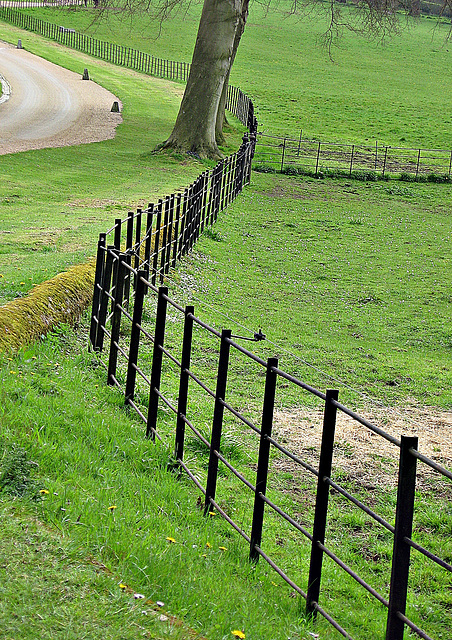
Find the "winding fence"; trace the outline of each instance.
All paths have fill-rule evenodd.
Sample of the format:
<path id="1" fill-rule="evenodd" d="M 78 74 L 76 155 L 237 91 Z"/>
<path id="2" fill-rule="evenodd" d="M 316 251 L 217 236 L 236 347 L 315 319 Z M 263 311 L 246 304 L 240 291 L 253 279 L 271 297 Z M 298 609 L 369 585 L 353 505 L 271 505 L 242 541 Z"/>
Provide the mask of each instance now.
<path id="1" fill-rule="evenodd" d="M 187 222 L 184 232 L 171 231 L 171 198 L 165 200 L 165 223 L 161 244 L 155 231 L 153 252 L 143 259 L 139 240 L 129 249 L 121 250 L 120 220 L 114 229 L 115 244 L 106 248 L 104 235 L 100 238 L 91 329 L 91 344 L 107 372 L 107 384 L 117 387 L 124 395 L 124 404 L 134 410 L 144 425 L 147 438 L 168 441 L 160 432 L 168 423 L 168 414 L 174 416 L 174 430 L 171 436 L 175 465 L 185 472 L 203 494 L 204 515 L 215 512 L 221 515 L 248 545 L 250 561 L 264 560 L 297 593 L 306 600 L 307 616 L 323 616 L 343 638 L 352 638 L 339 619 L 334 618 L 320 603 L 322 574 L 331 579 L 331 566 L 324 568 L 325 557 L 366 591 L 370 600 L 369 611 L 361 611 L 360 615 L 375 615 L 372 602 L 386 610 L 386 640 L 403 640 L 405 625 L 419 637 L 428 640 L 434 639 L 406 614 L 412 550 L 446 573 L 452 571 L 449 558 L 439 556 L 412 539 L 417 464 L 425 465 L 446 482 L 452 480 L 452 472 L 418 452 L 418 437 L 395 438 L 339 402 L 337 390 L 320 391 L 280 368 L 277 358 L 263 359 L 242 346 L 229 329 L 217 330 L 196 314 L 193 306 L 183 307 L 170 297 L 166 286 L 156 287 L 155 282 L 165 276 L 169 255 L 178 255 L 180 243 L 189 249 L 202 226 L 203 215 L 193 214 L 194 226 Z M 334 479 L 333 455 L 337 412 L 347 415 L 361 429 L 383 439 L 399 451 L 397 500 L 393 525 Z M 388 593 L 381 593 L 341 557 L 332 540 L 328 542 L 328 512 L 330 491 L 362 512 L 392 538 L 392 559 Z M 289 385 L 297 387 L 300 397 L 307 393 L 324 403 L 321 447 L 317 466 L 310 464 L 272 435 L 275 401 L 280 388 Z M 312 523 L 303 522 L 298 513 L 292 513 L 266 494 L 272 450 L 316 480 L 315 514 Z M 300 544 L 310 547 L 309 560 L 302 574 L 292 575 L 265 550 L 264 510 L 286 522 L 299 537 Z M 227 389 L 228 378 L 234 370 L 243 368 L 243 359 L 255 366 L 254 379 L 263 381 L 263 402 L 260 424 L 252 420 L 239 409 L 240 400 L 234 398 L 234 388 Z M 248 527 L 234 519 L 217 495 L 221 490 L 220 464 L 225 466 L 249 491 L 253 508 Z M 238 469 L 223 451 L 225 415 L 236 422 L 242 433 L 254 436 L 255 446 L 244 469 Z M 186 430 L 209 451 L 209 459 L 206 477 L 184 459 Z M 216 343 L 217 363 L 216 374 L 208 378 L 200 376 L 202 353 L 206 339 Z M 203 435 L 203 421 L 193 417 L 193 408 L 210 401 L 213 405 L 210 436 Z M 152 330 L 142 319 L 146 299 L 155 307 L 155 324 Z M 169 322 L 172 327 L 171 343 L 174 344 L 174 326 L 179 327 L 180 350 L 165 345 L 165 336 Z M 126 248 L 133 236 L 133 222 L 141 219 L 131 214 L 126 221 Z M 206 192 L 201 186 L 192 198 L 194 212 L 198 212 Z M 180 238 L 173 246 L 173 253 L 167 251 L 170 237 Z M 254 480 L 248 477 L 251 469 L 257 469 Z M 177 391 L 169 379 L 179 379 Z M 260 332 L 253 337 L 256 341 L 264 338 Z M 164 406 L 164 418 L 158 407 Z M 197 347 L 198 362 L 194 355 Z"/>
<path id="2" fill-rule="evenodd" d="M 418 464 L 428 467 L 440 481 L 452 481 L 451 472 L 419 452 L 417 437 L 395 438 L 339 402 L 337 390 L 320 391 L 280 368 L 277 358 L 264 359 L 239 344 L 229 329 L 217 330 L 195 314 L 194 306 L 183 307 L 169 296 L 163 284 L 166 276 L 182 257 L 191 251 L 200 234 L 212 225 L 221 211 L 234 200 L 249 181 L 256 140 L 257 123 L 252 101 L 238 89 L 230 87 L 227 106 L 249 130 L 237 152 L 198 177 L 190 186 L 122 219 L 116 219 L 114 227 L 99 236 L 89 343 L 107 372 L 107 384 L 117 387 L 124 395 L 124 401 L 145 425 L 146 437 L 161 440 L 162 416 L 158 406 L 165 406 L 165 414 L 174 416 L 172 444 L 176 466 L 187 474 L 204 496 L 204 513 L 217 512 L 246 541 L 252 563 L 262 559 L 297 593 L 306 600 L 307 616 L 322 616 L 342 637 L 352 638 L 345 626 L 321 605 L 322 579 L 331 567 L 352 579 L 369 595 L 371 616 L 375 600 L 386 614 L 386 640 L 403 640 L 405 626 L 424 640 L 434 640 L 418 623 L 407 615 L 411 552 L 419 554 L 440 572 L 452 573 L 450 558 L 442 557 L 413 540 L 416 474 Z M 346 414 L 360 428 L 383 440 L 399 451 L 397 502 L 390 523 L 335 480 L 333 458 L 337 415 Z M 331 492 L 352 505 L 391 536 L 393 552 L 387 592 L 382 593 L 360 575 L 340 557 L 328 539 L 328 519 Z M 288 385 L 323 404 L 322 441 L 317 465 L 313 466 L 272 435 L 276 400 L 282 386 Z M 134 50 L 104 43 L 32 18 L 7 7 L 1 7 L 0 17 L 84 51 L 125 66 L 178 79 L 185 79 L 189 65 L 147 57 Z M 291 513 L 269 497 L 268 484 L 271 456 L 274 451 L 313 479 L 317 487 L 313 522 L 303 522 L 299 514 Z M 309 549 L 307 566 L 293 575 L 265 551 L 265 512 L 280 518 Z M 259 423 L 244 414 L 227 385 L 232 371 L 242 366 L 243 359 L 255 368 L 255 378 L 262 381 L 264 399 Z M 249 491 L 252 515 L 249 523 L 237 522 L 217 498 L 221 488 L 219 465 L 224 465 Z M 238 469 L 223 452 L 225 417 L 237 422 L 241 430 L 255 440 L 254 456 L 245 469 Z M 209 451 L 208 471 L 205 478 L 186 460 L 186 430 Z M 201 379 L 195 357 L 198 341 L 202 352 L 205 339 L 213 341 L 217 368 L 210 378 Z M 191 407 L 199 400 L 213 403 L 210 435 L 206 437 L 200 424 L 195 423 Z M 180 352 L 166 345 L 165 336 L 169 321 L 175 327 L 175 315 L 180 329 Z M 150 330 L 145 318 L 146 308 L 155 305 L 155 326 Z M 172 367 L 176 375 L 164 376 L 165 366 Z M 174 378 L 178 380 L 177 390 L 166 389 Z M 250 469 L 256 469 L 254 480 L 249 478 Z M 262 340 L 263 334 L 256 333 L 253 340 Z"/>
<path id="3" fill-rule="evenodd" d="M 429 179 L 448 182 L 452 181 L 452 150 L 430 149 L 414 149 L 377 144 L 371 146 L 348 143 L 337 143 L 308 139 L 304 139 L 302 130 L 298 138 L 259 133 L 256 141 L 255 162 L 258 168 L 277 170 L 287 173 L 307 173 L 317 176 L 335 172 L 344 175 L 374 179 L 378 176 L 389 178 L 397 175 L 411 180 Z M 69 6 L 81 6 L 85 0 L 45 0 L 39 3 L 28 0 L 0 0 L 0 18 L 25 30 L 31 31 L 64 45 L 114 64 L 155 76 L 172 80 L 186 82 L 190 72 L 190 63 L 160 58 L 133 48 L 100 40 L 79 32 L 74 29 L 56 25 L 18 10 L 40 6 L 56 7 Z M 235 113 L 237 109 L 234 102 L 240 101 L 240 119 L 252 129 L 254 115 L 253 104 L 249 97 L 237 88 L 229 86 L 226 108 Z M 257 120 L 252 131 L 257 133 Z M 250 113 L 249 119 L 243 116 Z"/>

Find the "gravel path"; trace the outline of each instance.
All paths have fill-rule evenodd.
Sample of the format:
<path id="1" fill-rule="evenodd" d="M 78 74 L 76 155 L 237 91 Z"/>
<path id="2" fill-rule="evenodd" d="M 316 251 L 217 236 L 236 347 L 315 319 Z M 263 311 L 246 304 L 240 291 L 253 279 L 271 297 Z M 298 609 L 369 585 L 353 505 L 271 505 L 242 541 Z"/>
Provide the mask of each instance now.
<path id="1" fill-rule="evenodd" d="M 76 74 L 36 56 L 24 50 L 0 41 L 0 80 L 2 84 L 4 100 L 0 102 L 0 155 L 33 149 L 67 146 L 101 141 L 115 137 L 115 127 L 122 121 L 121 115 L 110 111 L 114 101 L 120 101 L 114 95 L 91 81 L 82 80 L 82 75 Z M 5 100 L 9 88 L 10 96 Z"/>

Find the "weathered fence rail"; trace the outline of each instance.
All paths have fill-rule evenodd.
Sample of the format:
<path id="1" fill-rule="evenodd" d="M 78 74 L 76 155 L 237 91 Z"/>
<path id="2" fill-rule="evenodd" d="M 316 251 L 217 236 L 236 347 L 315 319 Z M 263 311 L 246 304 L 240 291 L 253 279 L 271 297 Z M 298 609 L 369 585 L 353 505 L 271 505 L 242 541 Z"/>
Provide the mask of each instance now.
<path id="1" fill-rule="evenodd" d="M 372 146 L 346 143 L 337 143 L 305 139 L 300 135 L 298 139 L 274 136 L 258 133 L 256 149 L 255 164 L 289 173 L 298 171 L 315 175 L 339 172 L 350 177 L 367 172 L 370 178 L 374 176 L 388 177 L 396 175 L 419 179 L 430 175 L 448 181 L 452 179 L 452 150 L 426 149 L 413 149 L 383 145 L 376 143 Z"/>

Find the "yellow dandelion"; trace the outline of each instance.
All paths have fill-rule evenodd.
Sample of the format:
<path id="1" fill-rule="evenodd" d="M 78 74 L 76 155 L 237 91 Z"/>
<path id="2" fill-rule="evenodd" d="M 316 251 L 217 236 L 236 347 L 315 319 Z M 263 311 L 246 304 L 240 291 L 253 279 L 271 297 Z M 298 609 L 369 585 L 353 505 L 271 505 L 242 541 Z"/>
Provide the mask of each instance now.
<path id="1" fill-rule="evenodd" d="M 4 277 L 3 274 L 0 274 L 0 278 L 3 278 Z"/>
<path id="2" fill-rule="evenodd" d="M 113 511 L 118 507 L 116 505 L 112 505 L 108 507 L 108 510 Z"/>
<path id="3" fill-rule="evenodd" d="M 243 631 L 239 630 L 233 630 L 232 629 L 231 634 L 237 638 L 242 639 L 246 638 L 245 637 L 245 633 Z"/>
<path id="4" fill-rule="evenodd" d="M 50 494 L 48 493 L 50 492 L 46 489 L 42 489 L 38 492 L 42 495 Z"/>
<path id="5" fill-rule="evenodd" d="M 207 548 L 211 548 L 211 546 L 212 546 L 210 542 L 206 542 L 206 546 Z"/>
<path id="6" fill-rule="evenodd" d="M 207 556 L 208 555 L 204 553 L 203 555 L 202 553 L 202 557 L 206 558 Z"/>
<path id="7" fill-rule="evenodd" d="M 25 285 L 27 283 L 23 282 L 18 283 L 21 285 Z"/>
<path id="8" fill-rule="evenodd" d="M 211 516 L 215 516 L 217 514 L 215 512 L 211 511 L 209 511 L 209 515 Z"/>
<path id="9" fill-rule="evenodd" d="M 171 543 L 175 543 L 177 541 L 172 537 L 168 536 L 167 538 L 166 536 L 166 540 Z"/>
<path id="10" fill-rule="evenodd" d="M 228 550 L 227 549 L 227 548 L 223 546 L 219 546 L 219 550 L 224 551 Z"/>
<path id="11" fill-rule="evenodd" d="M 125 590 L 127 587 L 128 586 L 122 583 L 121 584 L 120 582 L 119 587 L 121 590 Z"/>

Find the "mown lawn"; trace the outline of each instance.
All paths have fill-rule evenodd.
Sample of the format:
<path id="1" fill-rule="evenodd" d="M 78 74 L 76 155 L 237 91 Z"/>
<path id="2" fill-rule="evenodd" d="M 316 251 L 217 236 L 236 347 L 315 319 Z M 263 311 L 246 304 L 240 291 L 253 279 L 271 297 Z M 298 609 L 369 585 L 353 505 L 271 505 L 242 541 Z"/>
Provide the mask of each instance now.
<path id="1" fill-rule="evenodd" d="M 27 627 L 52 637 L 70 637 L 72 625 L 90 637 L 128 638 L 127 633 L 160 638 L 165 634 L 119 587 L 119 582 L 157 602 L 201 635 L 224 640 L 235 630 L 244 630 L 247 639 L 339 637 L 326 623 L 313 628 L 304 619 L 303 603 L 264 563 L 248 565 L 248 548 L 217 515 L 204 519 L 197 505 L 200 492 L 183 477 L 179 481 L 166 470 L 171 457 L 174 422 L 168 411 L 160 411 L 161 433 L 170 448 L 144 440 L 142 423 L 124 409 L 122 396 L 105 385 L 105 372 L 87 351 L 86 317 L 75 333 L 64 327 L 18 355 L 3 357 L 0 368 L 0 479 L 8 468 L 18 471 L 9 485 L 3 514 L 14 508 L 30 533 L 24 543 L 17 528 L 19 550 L 24 545 L 25 570 L 18 566 L 8 541 L 16 526 L 11 521 L 1 545 L 15 576 L 0 607 L 0 627 L 23 636 Z M 450 353 L 450 185 L 373 183 L 254 174 L 250 185 L 167 281 L 172 294 L 189 303 L 209 322 L 248 337 L 260 327 L 269 340 L 255 346 L 260 356 L 277 355 L 283 368 L 322 388 L 339 386 L 340 398 L 381 417 L 392 430 L 390 408 L 417 407 L 436 415 L 452 408 Z M 26 47 L 77 70 L 88 66 L 92 75 L 123 99 L 125 120 L 115 141 L 80 148 L 31 152 L 1 159 L 0 214 L 9 233 L 3 247 L 4 300 L 26 291 L 17 286 L 17 262 L 33 283 L 94 252 L 97 233 L 109 227 L 116 216 L 187 184 L 202 168 L 197 162 L 150 155 L 151 148 L 168 134 L 178 106 L 172 85 L 114 68 L 22 33 Z M 275 133 L 302 126 L 315 135 L 357 141 L 377 137 L 389 144 L 446 145 L 449 122 L 442 106 L 449 51 L 428 39 L 430 20 L 387 44 L 384 50 L 347 37 L 334 65 L 314 45 L 317 26 L 304 33 L 292 21 L 253 14 L 237 61 L 233 81 L 256 98 L 261 122 Z M 391 551 L 391 538 L 335 497 L 332 502 L 327 541 L 378 589 L 387 593 Z M 321 602 L 360 640 L 384 636 L 384 610 L 330 564 L 326 570 Z M 408 613 L 436 639 L 450 638 L 450 580 L 419 558 L 414 561 Z M 450 488 L 427 478 L 419 483 L 415 522 L 415 538 L 450 561 Z M 395 494 L 392 462 L 379 454 L 374 460 L 377 473 L 363 484 L 354 473 L 350 446 L 343 442 L 337 452 L 336 478 L 392 522 Z M 274 458 L 269 492 L 309 528 L 312 521 L 314 482 Z M 267 515 L 263 545 L 306 588 L 309 546 L 277 519 Z M 160 40 L 146 44 L 163 57 L 188 60 L 196 16 L 188 13 L 180 39 L 181 21 L 167 24 Z M 263 383 L 243 366 L 229 377 L 239 405 L 255 420 L 259 415 Z M 228 422 L 225 446 L 234 463 L 254 482 L 256 441 Z M 12 621 L 9 600 L 27 581 L 42 588 L 27 550 L 39 548 L 40 566 L 52 587 L 40 603 L 18 602 L 19 621 Z M 245 528 L 249 526 L 250 497 L 223 468 L 218 496 Z M 278 411 L 296 428 L 300 413 L 317 425 L 318 414 L 308 399 L 281 387 L 277 400 Z M 201 479 L 205 479 L 206 451 L 190 437 L 186 454 Z M 112 40 L 146 49 L 133 28 L 120 24 L 110 26 Z M 199 371 L 213 378 L 216 366 L 216 350 L 199 344 Z M 193 402 L 192 411 L 204 433 L 210 433 L 211 404 Z M 52 228 L 59 240 L 38 248 L 25 227 L 33 225 L 35 235 Z M 85 566 L 90 555 L 113 571 L 112 583 Z M 64 542 L 27 518 L 30 511 L 63 536 Z M 178 347 L 179 321 L 168 330 L 167 344 Z M 0 37 L 15 40 L 20 32 L 2 24 Z M 83 11 L 66 15 L 77 28 L 88 15 Z M 167 369 L 163 381 L 174 391 L 178 378 Z M 315 457 L 316 449 L 301 443 L 302 452 Z M 106 25 L 99 25 L 96 34 L 109 39 Z M 369 81 L 362 60 L 369 60 Z M 152 326 L 153 305 L 146 312 Z M 51 11 L 38 10 L 49 20 Z"/>

